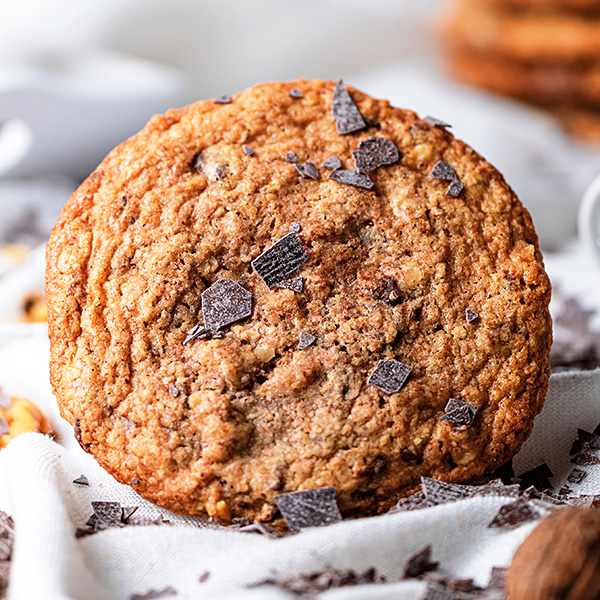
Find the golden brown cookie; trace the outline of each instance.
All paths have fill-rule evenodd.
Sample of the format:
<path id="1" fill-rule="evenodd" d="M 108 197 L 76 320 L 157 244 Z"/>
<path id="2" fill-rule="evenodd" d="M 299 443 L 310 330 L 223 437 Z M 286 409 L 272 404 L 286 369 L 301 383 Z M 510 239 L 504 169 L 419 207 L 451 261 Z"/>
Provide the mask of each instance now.
<path id="1" fill-rule="evenodd" d="M 521 447 L 542 407 L 548 383 L 551 324 L 548 309 L 550 289 L 531 218 L 497 170 L 441 126 L 419 119 L 417 115 L 333 82 L 302 80 L 258 85 L 230 98 L 201 102 L 153 118 L 142 131 L 112 151 L 66 204 L 48 243 L 47 293 L 51 347 L 51 379 L 63 416 L 73 424 L 78 442 L 118 479 L 160 505 L 189 514 L 273 519 L 277 497 L 283 493 L 334 485 L 343 516 L 382 513 L 418 485 L 421 475 L 456 482 L 470 481 L 506 462 Z"/>
<path id="2" fill-rule="evenodd" d="M 498 8 L 516 10 L 557 11 L 581 11 L 587 13 L 600 13 L 600 0 L 480 0 L 480 4 L 487 4 Z"/>
<path id="3" fill-rule="evenodd" d="M 15 438 L 23 433 L 30 432 L 36 432 L 48 434 L 53 432 L 45 416 L 39 408 L 32 402 L 26 398 L 14 397 L 8 396 L 4 391 L 0 389 L 0 448 L 4 448 Z"/>

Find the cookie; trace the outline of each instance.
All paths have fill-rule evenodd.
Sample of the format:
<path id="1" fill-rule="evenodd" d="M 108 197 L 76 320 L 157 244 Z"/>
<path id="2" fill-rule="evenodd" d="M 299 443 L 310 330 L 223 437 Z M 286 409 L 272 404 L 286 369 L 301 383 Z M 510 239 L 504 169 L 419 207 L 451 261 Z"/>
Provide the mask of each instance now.
<path id="1" fill-rule="evenodd" d="M 460 0 L 453 5 L 442 26 L 443 34 L 449 44 L 484 53 L 494 54 L 522 61 L 531 61 L 537 64 L 543 63 L 580 64 L 585 61 L 597 61 L 600 56 L 600 16 L 589 16 L 563 12 L 540 12 L 534 11 L 512 12 L 480 3 L 479 0 Z"/>
<path id="2" fill-rule="evenodd" d="M 596 13 L 600 13 L 600 0 L 480 0 L 480 4 L 487 4 L 499 8 L 517 10 L 556 11 L 554 10 L 565 11 L 578 11 Z"/>
<path id="3" fill-rule="evenodd" d="M 600 106 L 597 110 L 578 106 L 565 106 L 563 107 L 554 107 L 553 112 L 561 121 L 567 132 L 582 141 L 595 147 L 600 147 Z"/>
<path id="4" fill-rule="evenodd" d="M 493 54 L 480 53 L 467 49 L 455 49 L 449 51 L 445 57 L 451 73 L 455 78 L 492 91 L 539 104 L 561 105 L 567 103 L 581 104 L 600 107 L 600 61 L 581 65 L 578 69 L 572 66 L 537 64 L 518 61 L 511 61 Z"/>
<path id="5" fill-rule="evenodd" d="M 458 483 L 473 480 L 505 463 L 520 448 L 544 402 L 548 382 L 551 323 L 548 310 L 550 289 L 531 218 L 498 171 L 444 128 L 420 119 L 416 114 L 331 81 L 301 81 L 260 84 L 221 102 L 205 101 L 152 118 L 142 131 L 112 151 L 67 202 L 48 242 L 47 291 L 52 383 L 62 415 L 73 425 L 78 443 L 115 477 L 158 505 L 187 514 L 228 518 L 277 519 L 276 497 L 285 493 L 334 486 L 340 512 L 346 517 L 381 513 L 417 488 L 422 476 Z"/>

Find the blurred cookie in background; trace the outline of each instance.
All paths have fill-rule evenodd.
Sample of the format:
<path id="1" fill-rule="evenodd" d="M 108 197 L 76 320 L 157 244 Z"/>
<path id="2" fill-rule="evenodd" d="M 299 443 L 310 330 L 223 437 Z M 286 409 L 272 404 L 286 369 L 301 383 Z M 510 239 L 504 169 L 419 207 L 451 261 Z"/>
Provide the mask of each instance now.
<path id="1" fill-rule="evenodd" d="M 441 27 L 444 61 L 451 75 L 466 83 L 534 104 L 557 115 L 570 133 L 588 142 L 600 143 L 600 0 L 455 0 L 450 2 Z"/>
<path id="2" fill-rule="evenodd" d="M 14 397 L 10 396 L 0 388 L 0 448 L 4 448 L 17 436 L 27 432 L 38 432 L 46 434 L 52 433 L 52 430 L 46 417 L 38 407 L 32 402 L 26 398 Z"/>

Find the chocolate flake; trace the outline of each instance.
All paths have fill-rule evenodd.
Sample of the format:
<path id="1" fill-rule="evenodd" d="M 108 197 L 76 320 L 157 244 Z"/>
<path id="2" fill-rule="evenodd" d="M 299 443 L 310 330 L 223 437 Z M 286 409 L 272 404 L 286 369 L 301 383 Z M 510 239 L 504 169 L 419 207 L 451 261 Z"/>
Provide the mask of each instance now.
<path id="1" fill-rule="evenodd" d="M 268 287 L 272 289 L 279 283 L 285 280 L 292 274 L 298 270 L 308 257 L 296 236 L 296 232 L 290 232 L 279 240 L 255 259 L 251 263 L 254 269 Z"/>
<path id="2" fill-rule="evenodd" d="M 73 480 L 73 483 L 76 484 L 83 486 L 89 486 L 89 482 L 88 478 L 84 475 L 82 474 L 77 478 Z"/>
<path id="3" fill-rule="evenodd" d="M 479 318 L 479 314 L 469 308 L 467 308 L 465 312 L 466 316 L 466 319 L 467 323 L 471 323 Z"/>
<path id="4" fill-rule="evenodd" d="M 273 539 L 284 537 L 285 534 L 278 532 L 270 526 L 264 523 L 257 521 L 253 521 L 248 524 L 243 525 L 236 530 L 245 533 L 255 533 Z"/>
<path id="5" fill-rule="evenodd" d="M 129 600 L 153 600 L 170 596 L 174 596 L 177 595 L 177 591 L 173 587 L 169 586 L 161 590 L 156 590 L 152 589 L 142 595 L 137 593 L 130 596 Z"/>
<path id="6" fill-rule="evenodd" d="M 220 329 L 225 326 L 250 316 L 252 312 L 252 294 L 232 279 L 219 279 L 202 293 L 202 311 L 204 319 L 204 327 L 208 332 L 215 333 Z"/>
<path id="7" fill-rule="evenodd" d="M 221 94 L 221 95 L 214 99 L 213 102 L 217 104 L 229 104 L 233 101 L 232 100 L 230 96 L 225 94 Z"/>
<path id="8" fill-rule="evenodd" d="M 518 484 L 505 485 L 499 478 L 488 482 L 480 486 L 475 486 L 475 490 L 471 497 L 492 496 L 505 496 L 517 498 L 520 494 L 520 488 Z"/>
<path id="9" fill-rule="evenodd" d="M 355 160 L 355 164 L 357 172 L 364 173 L 370 171 L 382 166 L 394 164 L 400 160 L 400 153 L 398 149 L 390 140 L 383 138 L 372 137 L 360 142 L 357 150 L 351 151 Z"/>
<path id="10" fill-rule="evenodd" d="M 423 600 L 455 600 L 455 595 L 449 590 L 444 586 L 437 583 L 428 582 L 427 584 L 426 593 Z"/>
<path id="11" fill-rule="evenodd" d="M 404 569 L 403 578 L 414 578 L 419 577 L 425 573 L 428 572 L 437 570 L 439 563 L 431 561 L 431 545 L 427 545 L 419 552 L 407 560 Z"/>
<path id="12" fill-rule="evenodd" d="M 591 465 L 600 464 L 600 459 L 597 455 L 592 452 L 588 450 L 583 450 L 570 459 L 570 463 L 582 466 L 587 466 Z"/>
<path id="13" fill-rule="evenodd" d="M 341 183 L 369 190 L 374 189 L 374 184 L 368 175 L 351 170 L 337 170 L 331 172 L 328 177 L 328 179 Z"/>
<path id="14" fill-rule="evenodd" d="M 456 180 L 457 178 L 456 172 L 450 164 L 444 161 L 438 161 L 433 168 L 430 174 L 430 178 L 452 181 Z"/>
<path id="15" fill-rule="evenodd" d="M 450 184 L 447 189 L 446 194 L 452 197 L 457 197 L 461 192 L 464 188 L 464 185 L 458 179 L 454 179 Z"/>
<path id="16" fill-rule="evenodd" d="M 253 156 L 255 153 L 255 151 L 253 149 L 246 145 L 243 145 L 243 149 L 245 154 L 249 156 Z"/>
<path id="17" fill-rule="evenodd" d="M 489 528 L 493 528 L 512 529 L 530 521 L 537 519 L 540 515 L 539 511 L 525 498 L 520 498 L 512 502 L 501 507 L 496 515 L 488 525 Z"/>
<path id="18" fill-rule="evenodd" d="M 175 398 L 179 396 L 180 392 L 178 388 L 176 387 L 174 383 L 170 383 L 169 388 L 169 393 L 171 396 Z"/>
<path id="19" fill-rule="evenodd" d="M 0 416 L 0 435 L 5 435 L 9 434 L 10 430 L 9 425 L 5 417 L 1 415 Z"/>
<path id="20" fill-rule="evenodd" d="M 294 277 L 296 278 L 288 279 L 278 283 L 275 287 L 289 289 L 297 293 L 302 293 L 303 289 L 304 282 L 302 277 Z"/>
<path id="21" fill-rule="evenodd" d="M 122 513 L 121 520 L 124 524 L 128 524 L 130 519 L 133 515 L 139 508 L 138 506 L 134 506 L 132 507 L 123 507 L 122 509 Z"/>
<path id="22" fill-rule="evenodd" d="M 318 179 L 318 171 L 315 165 L 311 162 L 307 162 L 303 165 L 295 164 L 294 165 L 297 171 L 303 178 L 312 179 Z"/>
<path id="23" fill-rule="evenodd" d="M 286 155 L 285 160 L 290 163 L 297 163 L 298 159 L 298 155 L 296 153 L 292 152 L 291 152 L 287 154 Z"/>
<path id="24" fill-rule="evenodd" d="M 435 117 L 431 116 L 427 115 L 429 116 L 425 116 L 423 120 L 435 127 L 445 128 L 452 127 L 451 125 Z"/>
<path id="25" fill-rule="evenodd" d="M 428 500 L 423 492 L 424 491 L 418 491 L 410 496 L 400 499 L 397 503 L 389 512 L 391 514 L 400 512 L 418 510 L 428 508 L 435 505 L 434 503 Z"/>
<path id="26" fill-rule="evenodd" d="M 336 170 L 340 169 L 342 165 L 340 159 L 336 156 L 332 156 L 324 161 L 321 166 L 326 169 L 331 170 Z"/>
<path id="27" fill-rule="evenodd" d="M 315 336 L 309 333 L 305 332 L 301 332 L 299 338 L 298 349 L 304 349 L 308 347 L 313 344 L 316 340 Z"/>
<path id="28" fill-rule="evenodd" d="M 421 477 L 421 487 L 427 500 L 435 504 L 442 504 L 459 500 L 471 497 L 477 489 L 475 486 L 462 485 L 445 482 L 425 477 Z"/>
<path id="29" fill-rule="evenodd" d="M 105 529 L 109 527 L 121 526 L 122 522 L 123 509 L 120 503 L 114 502 L 97 501 L 91 503 L 94 511 L 94 513 L 88 520 L 87 524 L 97 530 Z"/>
<path id="30" fill-rule="evenodd" d="M 491 570 L 487 588 L 489 589 L 503 591 L 505 587 L 505 580 L 507 571 L 506 567 L 493 566 Z"/>
<path id="31" fill-rule="evenodd" d="M 375 369 L 368 379 L 366 384 L 377 388 L 387 394 L 392 394 L 398 392 L 402 388 L 412 369 L 413 368 L 396 360 L 380 360 Z"/>
<path id="32" fill-rule="evenodd" d="M 352 99 L 341 79 L 336 86 L 333 97 L 332 108 L 333 117 L 339 134 L 344 135 L 366 128 L 367 125 L 358 108 Z"/>
<path id="33" fill-rule="evenodd" d="M 296 233 L 300 232 L 301 227 L 299 223 L 295 222 L 291 222 L 289 229 L 291 233 L 292 232 Z"/>
<path id="34" fill-rule="evenodd" d="M 303 98 L 303 94 L 302 93 L 299 89 L 295 88 L 294 88 L 288 92 L 288 95 L 291 97 L 296 99 Z"/>
<path id="35" fill-rule="evenodd" d="M 585 470 L 575 467 L 570 473 L 567 478 L 568 483 L 580 484 L 583 480 L 587 474 Z"/>
<path id="36" fill-rule="evenodd" d="M 540 492 L 552 488 L 550 480 L 554 475 L 546 463 L 543 463 L 528 471 L 518 476 L 516 480 L 523 490 L 533 486 Z"/>
<path id="37" fill-rule="evenodd" d="M 290 531 L 295 533 L 306 527 L 326 526 L 341 521 L 342 517 L 336 502 L 336 489 L 332 486 L 281 494 L 275 497 L 276 504 L 283 516 Z"/>
<path id="38" fill-rule="evenodd" d="M 463 426 L 470 427 L 473 423 L 477 411 L 477 407 L 467 402 L 452 398 L 450 398 L 445 408 L 445 415 L 441 417 L 441 420 L 446 421 L 455 426 Z"/>

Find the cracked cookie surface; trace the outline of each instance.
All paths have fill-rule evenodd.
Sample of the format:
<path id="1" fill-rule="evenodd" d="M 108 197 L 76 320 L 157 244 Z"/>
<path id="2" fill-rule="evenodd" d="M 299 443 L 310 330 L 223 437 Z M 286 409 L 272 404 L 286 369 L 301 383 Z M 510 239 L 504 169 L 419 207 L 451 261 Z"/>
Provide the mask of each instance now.
<path id="1" fill-rule="evenodd" d="M 51 380 L 63 416 L 73 424 L 78 442 L 117 478 L 157 504 L 179 512 L 220 517 L 277 518 L 274 497 L 285 492 L 333 485 L 344 516 L 379 514 L 416 488 L 422 475 L 454 482 L 470 481 L 506 462 L 522 446 L 543 403 L 548 383 L 551 326 L 548 308 L 550 291 L 531 218 L 502 177 L 490 164 L 443 128 L 349 88 L 367 127 L 341 136 L 332 115 L 333 82 L 302 80 L 259 85 L 233 96 L 229 105 L 206 101 L 154 117 L 142 131 L 112 151 L 68 201 L 54 229 L 48 247 L 47 288 L 51 350 Z M 201 294 L 220 278 L 240 282 L 252 296 L 252 315 L 227 325 L 216 335 L 184 343 L 190 330 L 202 322 Z M 302 277 L 301 288 L 267 287 L 251 263 L 290 231 L 291 225 L 307 257 L 292 277 Z M 399 150 L 399 161 L 368 171 L 372 190 L 333 181 L 321 163 L 337 155 L 342 170 L 355 172 L 353 150 L 370 137 L 389 139 Z M 388 394 L 366 382 L 379 362 L 396 359 L 412 369 L 400 391 Z M 451 397 L 478 408 L 472 425 L 459 427 L 441 418 Z M 429 176 L 438 161 L 447 162 L 464 188 L 456 196 L 448 195 L 449 181 Z M 298 164 L 316 164 L 318 177 L 304 177 L 285 156 L 295 153 Z M 309 346 L 298 348 L 301 333 L 316 337 Z M 467 323 L 466 309 L 474 310 L 479 318 Z M 303 97 L 289 96 L 296 87 Z"/>

